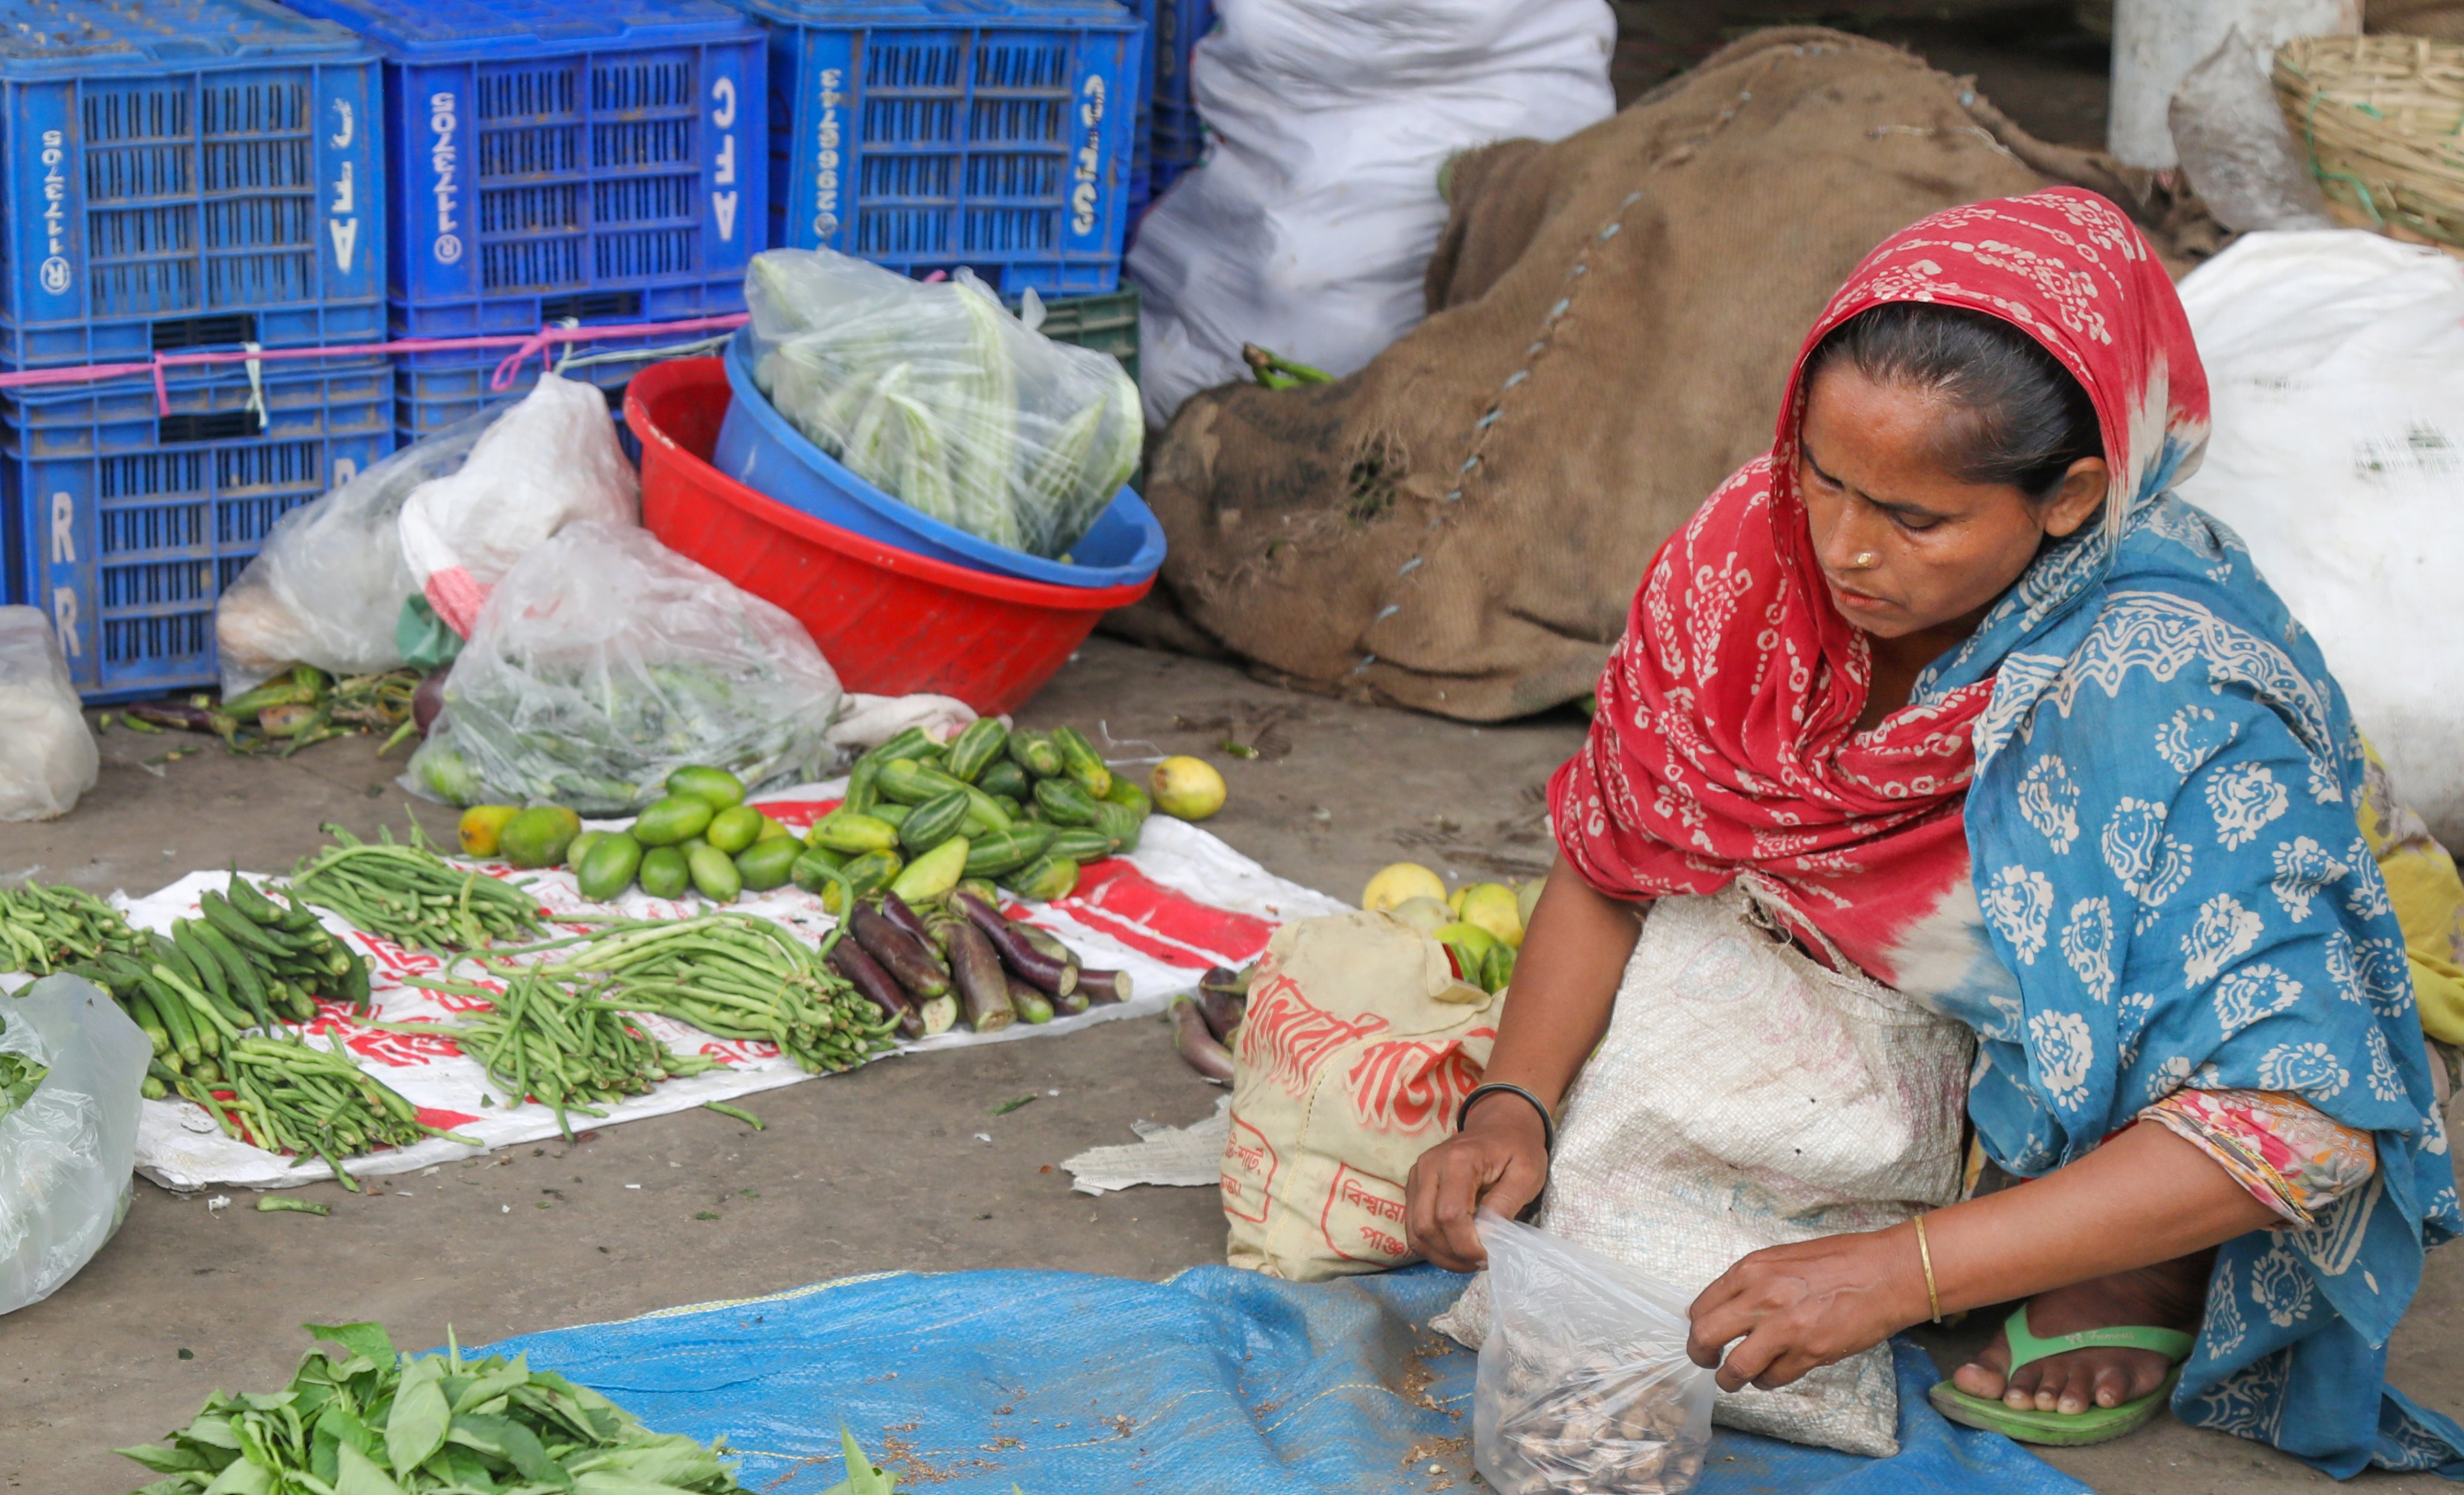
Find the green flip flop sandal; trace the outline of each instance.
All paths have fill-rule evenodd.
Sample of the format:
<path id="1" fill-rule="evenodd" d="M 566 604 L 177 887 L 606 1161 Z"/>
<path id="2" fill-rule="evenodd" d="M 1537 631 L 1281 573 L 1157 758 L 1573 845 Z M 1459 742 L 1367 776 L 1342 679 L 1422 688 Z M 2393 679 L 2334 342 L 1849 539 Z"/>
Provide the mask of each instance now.
<path id="1" fill-rule="evenodd" d="M 1947 1378 L 1930 1389 L 1929 1401 L 1946 1418 L 1960 1424 L 2004 1435 L 2025 1443 L 2074 1448 L 2113 1440 L 2144 1425 L 2169 1397 L 2196 1341 L 2189 1332 L 2147 1326 L 2121 1326 L 2081 1331 L 2046 1338 L 2031 1332 L 2024 1304 L 2006 1320 L 2005 1332 L 2011 1352 L 2010 1373 L 2060 1352 L 2088 1348 L 2141 1349 L 2164 1355 L 2171 1365 L 2158 1390 L 2109 1408 L 2092 1406 L 2077 1414 L 2017 1409 L 1961 1391 Z"/>

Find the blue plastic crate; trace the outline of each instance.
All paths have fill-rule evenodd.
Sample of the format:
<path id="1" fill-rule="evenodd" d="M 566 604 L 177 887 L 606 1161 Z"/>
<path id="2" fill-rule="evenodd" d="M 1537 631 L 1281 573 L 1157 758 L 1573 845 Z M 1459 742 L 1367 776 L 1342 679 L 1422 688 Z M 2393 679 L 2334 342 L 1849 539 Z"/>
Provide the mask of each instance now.
<path id="1" fill-rule="evenodd" d="M 1144 25 L 1112 0 L 737 0 L 770 26 L 772 244 L 842 251 L 916 276 L 968 266 L 1006 296 L 1103 293 L 1116 288 L 1125 231 L 1144 53 Z"/>
<path id="2" fill-rule="evenodd" d="M 374 50 L 349 33 L 262 0 L 0 0 L 0 364 L 20 367 L 144 359 L 157 350 L 381 341 L 385 326 L 382 271 L 387 237 L 379 184 L 381 87 Z"/>
<path id="3" fill-rule="evenodd" d="M 531 389 L 543 363 L 537 354 L 527 359 L 511 388 L 498 392 L 490 387 L 495 370 L 512 347 L 472 351 L 401 354 L 394 359 L 395 422 L 398 439 L 406 443 L 444 428 L 494 403 L 517 397 Z M 713 353 L 725 335 L 722 330 L 706 333 L 689 331 L 605 340 L 573 346 L 574 353 L 584 356 L 708 341 Z M 597 384 L 620 403 L 621 392 L 642 361 L 598 363 L 567 368 L 566 377 Z M 550 359 L 561 355 L 561 346 L 549 348 Z"/>
<path id="4" fill-rule="evenodd" d="M 1206 149 L 1206 132 L 1194 106 L 1158 101 L 1151 122 L 1149 139 L 1151 150 L 1150 186 L 1152 196 L 1160 197 L 1178 176 L 1200 162 Z"/>
<path id="5" fill-rule="evenodd" d="M 765 37 L 759 26 L 714 0 L 297 0 L 299 9 L 354 29 L 385 51 L 389 199 L 396 226 L 389 264 L 392 330 L 401 337 L 445 337 L 528 331 L 567 316 L 599 324 L 741 311 L 741 276 L 767 231 Z"/>
<path id="6" fill-rule="evenodd" d="M 370 466 L 393 450 L 385 364 L 374 359 L 264 365 L 253 386 L 243 369 L 217 368 L 202 381 L 171 389 L 171 414 L 157 414 L 150 384 L 134 383 L 106 391 L 41 392 L 0 399 L 0 520 L 17 596 L 51 614 L 77 685 L 88 701 L 121 699 L 212 683 L 216 678 L 214 602 L 256 552 L 276 517 Z M 145 419 L 130 419 L 119 401 L 127 388 L 140 392 Z"/>

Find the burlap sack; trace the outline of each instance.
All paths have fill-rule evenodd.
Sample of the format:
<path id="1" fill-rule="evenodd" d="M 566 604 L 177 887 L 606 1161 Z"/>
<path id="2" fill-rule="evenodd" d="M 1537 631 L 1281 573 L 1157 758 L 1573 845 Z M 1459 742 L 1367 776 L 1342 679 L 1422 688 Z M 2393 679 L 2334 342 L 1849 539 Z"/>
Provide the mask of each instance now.
<path id="1" fill-rule="evenodd" d="M 1591 691 L 1650 553 L 1736 465 L 1768 447 L 1785 376 L 1806 328 L 1855 263 L 1887 233 L 1945 206 L 2037 188 L 2057 173 L 2142 208 L 2147 185 L 2024 136 L 1962 81 L 1886 46 L 1827 31 L 1795 27 L 1747 37 L 1599 125 L 1554 144 L 1514 141 L 1460 158 L 1451 169 L 1452 218 L 1427 272 L 1428 319 L 1356 375 L 1313 390 L 1228 387 L 1191 399 L 1155 451 L 1146 492 L 1171 546 L 1155 598 L 1109 625 L 1145 642 L 1241 655 L 1294 683 L 1483 721 L 1530 714 Z"/>
<path id="2" fill-rule="evenodd" d="M 1380 1270 L 1410 1260 L 1403 1222 L 1404 1178 L 1419 1154 L 1448 1134 L 1460 1101 L 1477 1085 L 1491 1049 L 1501 1000 L 1455 978 L 1443 946 L 1387 913 L 1357 912 L 1291 923 L 1276 933 L 1260 962 L 1238 1042 L 1232 1110 L 1221 1184 L 1229 1229 L 1228 1263 L 1302 1283 Z"/>
<path id="3" fill-rule="evenodd" d="M 1654 902 L 1621 983 L 1608 1033 L 1569 1091 L 1539 1224 L 1693 1296 L 1750 1251 L 1827 1235 L 1881 1228 L 1959 1198 L 1967 1072 L 1974 1050 L 1969 1029 L 1839 963 L 1834 972 L 1767 932 L 1742 888 L 1711 897 L 1668 897 Z M 1871 1457 L 1897 1453 L 1895 1378 L 1887 1344 L 1815 1371 L 1782 1389 L 1720 1395 L 1713 1417 L 1723 1425 Z M 1435 1326 L 1474 1346 L 1486 1334 L 1485 1276 Z"/>

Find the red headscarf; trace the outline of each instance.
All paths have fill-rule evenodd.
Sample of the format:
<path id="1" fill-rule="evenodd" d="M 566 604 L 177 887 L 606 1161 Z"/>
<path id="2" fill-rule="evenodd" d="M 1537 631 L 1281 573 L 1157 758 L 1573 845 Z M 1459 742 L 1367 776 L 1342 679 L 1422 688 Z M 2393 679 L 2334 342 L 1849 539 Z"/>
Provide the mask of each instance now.
<path id="1" fill-rule="evenodd" d="M 1867 733 L 1855 731 L 1869 687 L 1869 642 L 1833 605 L 1815 556 L 1795 473 L 1807 356 L 1840 322 L 1878 304 L 1915 300 L 1974 309 L 2022 327 L 2079 379 L 2095 405 L 2113 478 L 2109 513 L 2133 502 L 2168 431 L 2203 437 L 2208 396 L 2187 319 L 2167 275 L 2128 218 L 2100 195 L 2068 187 L 1937 212 L 1886 240 L 1858 267 L 1806 337 L 1769 453 L 1735 473 L 1653 559 L 1598 687 L 1598 712 L 1586 745 L 1551 781 L 1555 835 L 1568 860 L 1595 890 L 1621 898 L 1718 891 L 1742 875 L 1834 940 L 1861 967 L 1890 981 L 1894 952 L 1910 927 L 1965 884 L 1969 868 L 1960 811 L 1975 764 L 1970 731 L 1991 697 L 1991 673 L 1895 713 Z"/>

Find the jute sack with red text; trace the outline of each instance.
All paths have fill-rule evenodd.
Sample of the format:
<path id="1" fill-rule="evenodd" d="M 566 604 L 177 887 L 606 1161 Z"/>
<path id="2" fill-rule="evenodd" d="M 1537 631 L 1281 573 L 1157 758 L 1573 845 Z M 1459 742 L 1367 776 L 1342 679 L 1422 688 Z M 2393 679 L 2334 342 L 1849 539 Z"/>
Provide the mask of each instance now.
<path id="1" fill-rule="evenodd" d="M 1228 1263 L 1301 1283 L 1381 1270 L 1412 1259 L 1404 1239 L 1404 1178 L 1419 1154 L 1448 1134 L 1460 1101 L 1478 1084 L 1494 1040 L 1501 1000 L 1457 978 L 1442 945 L 1387 913 L 1357 912 L 1291 923 L 1275 934 L 1260 962 L 1236 1049 L 1232 1112 L 1220 1186 L 1229 1225 Z"/>

